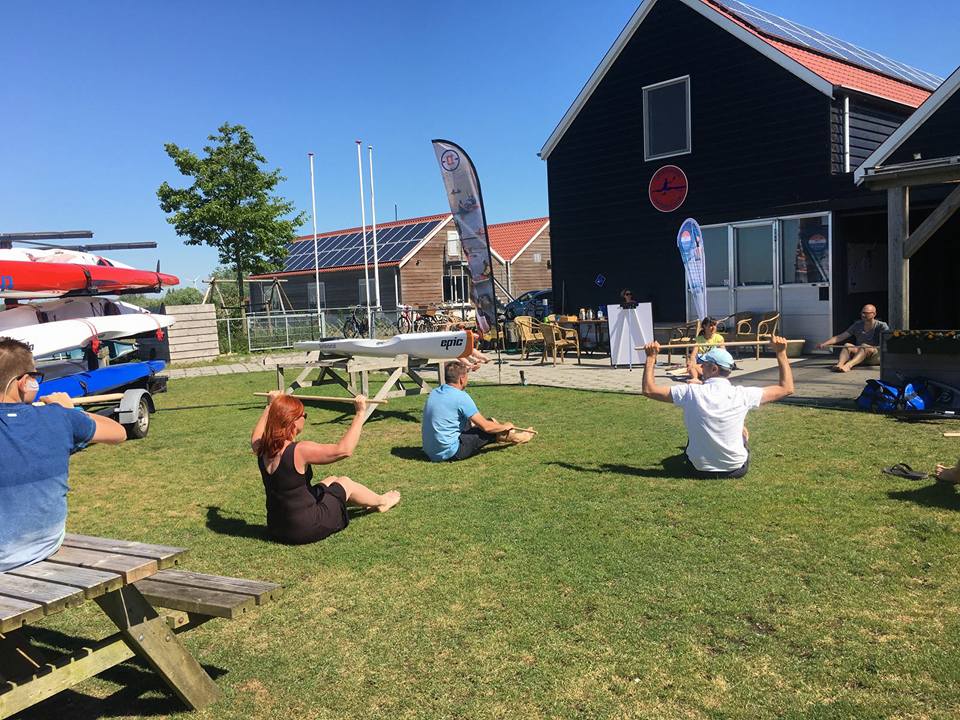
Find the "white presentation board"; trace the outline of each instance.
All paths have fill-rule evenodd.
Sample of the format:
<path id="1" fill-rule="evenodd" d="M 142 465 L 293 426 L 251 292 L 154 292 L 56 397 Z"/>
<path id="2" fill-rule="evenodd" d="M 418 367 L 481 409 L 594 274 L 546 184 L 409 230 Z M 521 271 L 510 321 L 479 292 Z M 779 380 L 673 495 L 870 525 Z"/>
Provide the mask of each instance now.
<path id="1" fill-rule="evenodd" d="M 628 365 L 626 366 L 643 365 L 645 360 L 645 352 L 633 348 L 641 347 L 654 339 L 651 303 L 641 303 L 632 308 L 623 308 L 616 303 L 607 306 L 611 364 L 615 366 Z"/>

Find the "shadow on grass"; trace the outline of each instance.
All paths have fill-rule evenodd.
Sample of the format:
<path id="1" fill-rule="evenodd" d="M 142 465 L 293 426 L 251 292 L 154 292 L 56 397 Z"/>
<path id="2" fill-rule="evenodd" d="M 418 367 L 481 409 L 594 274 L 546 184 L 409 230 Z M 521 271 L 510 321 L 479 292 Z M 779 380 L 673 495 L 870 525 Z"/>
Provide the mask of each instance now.
<path id="1" fill-rule="evenodd" d="M 208 529 L 216 533 L 236 537 L 255 539 L 270 542 L 274 541 L 270 534 L 266 525 L 257 523 L 250 523 L 242 517 L 232 517 L 224 515 L 221 508 L 217 506 L 208 506 L 206 525 Z"/>
<path id="2" fill-rule="evenodd" d="M 99 674 L 100 679 L 121 686 L 118 690 L 104 697 L 97 697 L 72 689 L 67 689 L 25 711 L 21 717 L 68 718 L 78 720 L 112 717 L 178 715 L 187 711 L 186 707 L 160 677 L 141 659 L 135 657 Z M 81 653 L 83 648 L 91 645 L 91 640 L 71 636 L 49 628 L 27 626 L 22 629 L 22 637 L 34 648 L 40 650 L 47 660 L 52 661 L 60 656 Z M 213 680 L 227 674 L 227 670 L 204 664 L 203 668 Z"/>
<path id="3" fill-rule="evenodd" d="M 672 479 L 678 480 L 689 479 L 697 479 L 691 477 L 690 468 L 683 450 L 677 454 L 660 460 L 661 468 L 645 468 L 613 463 L 602 463 L 594 467 L 583 466 L 560 461 L 551 462 L 548 464 L 579 472 L 602 474 L 613 474 L 630 475 L 638 477 Z"/>
<path id="4" fill-rule="evenodd" d="M 428 463 L 433 463 L 424 452 L 421 446 L 399 446 L 391 448 L 390 452 L 393 456 L 403 460 L 418 461 Z M 506 444 L 490 444 L 479 450 L 477 454 L 459 462 L 465 462 L 470 460 L 475 457 L 482 456 L 490 453 L 508 449 L 513 446 Z"/>
<path id="5" fill-rule="evenodd" d="M 419 415 L 411 411 L 389 410 L 382 410 L 378 408 L 370 417 L 365 424 L 369 424 L 389 419 L 396 420 L 403 422 L 420 423 L 421 419 Z M 348 424 L 353 421 L 354 414 L 352 411 L 342 413 L 336 417 L 328 421 L 309 423 L 312 425 L 321 425 L 333 423 L 338 424 Z M 326 407 L 321 403 L 310 403 L 318 407 Z"/>
<path id="6" fill-rule="evenodd" d="M 939 508 L 951 510 L 960 510 L 960 494 L 957 490 L 957 486 L 944 482 L 933 482 L 935 483 L 912 490 L 900 491 L 891 491 L 887 493 L 888 497 L 895 500 L 912 502 L 922 506 Z"/>

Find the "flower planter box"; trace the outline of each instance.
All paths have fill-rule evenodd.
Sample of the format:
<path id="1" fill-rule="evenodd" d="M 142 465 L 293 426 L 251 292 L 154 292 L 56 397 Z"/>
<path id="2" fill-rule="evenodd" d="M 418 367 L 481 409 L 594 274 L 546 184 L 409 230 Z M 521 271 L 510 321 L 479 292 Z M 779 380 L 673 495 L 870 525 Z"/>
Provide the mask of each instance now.
<path id="1" fill-rule="evenodd" d="M 955 387 L 960 389 L 960 331 L 953 330 L 941 331 L 917 330 L 919 331 L 892 331 L 883 333 L 881 344 L 881 379 L 892 384 L 901 384 L 904 378 L 922 377 Z"/>

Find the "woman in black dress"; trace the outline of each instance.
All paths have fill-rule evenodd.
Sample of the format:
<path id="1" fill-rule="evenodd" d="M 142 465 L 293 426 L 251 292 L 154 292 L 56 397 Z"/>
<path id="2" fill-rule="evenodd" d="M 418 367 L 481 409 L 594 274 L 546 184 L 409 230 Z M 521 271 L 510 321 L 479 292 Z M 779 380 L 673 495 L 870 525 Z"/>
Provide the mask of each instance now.
<path id="1" fill-rule="evenodd" d="M 256 455 L 266 494 L 267 526 L 272 535 L 282 542 L 297 544 L 316 542 L 345 528 L 349 522 L 346 503 L 386 512 L 400 501 L 400 493 L 392 490 L 380 496 L 361 484 L 341 476 L 330 476 L 312 486 L 312 465 L 326 465 L 351 456 L 360 438 L 367 401 L 362 395 L 355 398 L 355 417 L 348 431 L 337 444 L 324 444 L 308 441 L 294 441 L 304 428 L 306 415 L 302 401 L 274 390 L 269 394 L 268 404 L 252 432 L 251 447 Z"/>

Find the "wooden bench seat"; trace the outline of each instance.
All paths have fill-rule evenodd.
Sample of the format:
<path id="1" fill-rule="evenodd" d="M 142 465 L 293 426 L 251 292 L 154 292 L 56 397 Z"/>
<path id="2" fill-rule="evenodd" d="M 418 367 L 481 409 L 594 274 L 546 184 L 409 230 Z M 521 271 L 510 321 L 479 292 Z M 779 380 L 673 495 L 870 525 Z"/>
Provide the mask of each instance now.
<path id="1" fill-rule="evenodd" d="M 262 605 L 278 597 L 281 591 L 280 585 L 272 583 L 204 574 L 181 570 L 164 570 L 134 584 L 152 605 L 168 609 L 186 612 L 192 615 L 233 619 L 256 605 Z"/>

